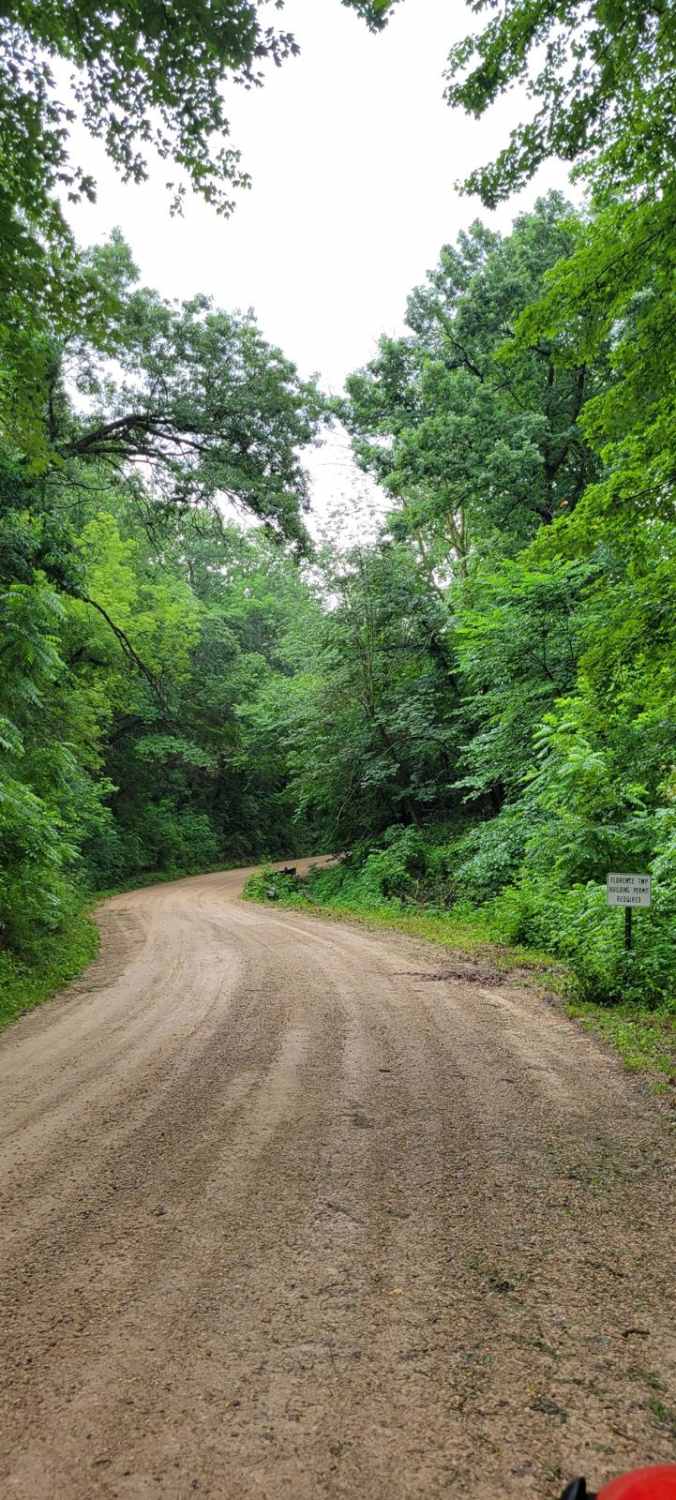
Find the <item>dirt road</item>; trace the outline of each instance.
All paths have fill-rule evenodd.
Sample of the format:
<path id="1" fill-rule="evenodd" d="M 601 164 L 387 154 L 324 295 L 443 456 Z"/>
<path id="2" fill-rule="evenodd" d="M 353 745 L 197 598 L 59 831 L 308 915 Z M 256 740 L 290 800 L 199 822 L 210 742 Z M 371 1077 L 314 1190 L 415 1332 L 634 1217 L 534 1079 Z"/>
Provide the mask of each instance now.
<path id="1" fill-rule="evenodd" d="M 204 877 L 114 898 L 102 909 L 103 956 L 66 995 L 17 1024 L 0 1039 L 0 1495 L 25 1500 L 84 1500 L 90 1497 L 366 1497 L 371 1500 L 442 1496 L 558 1496 L 563 1480 L 585 1470 L 597 1483 L 637 1461 L 673 1461 L 676 1450 L 673 1146 L 667 1115 L 591 1040 L 530 992 L 413 942 L 240 903 L 241 872 Z"/>

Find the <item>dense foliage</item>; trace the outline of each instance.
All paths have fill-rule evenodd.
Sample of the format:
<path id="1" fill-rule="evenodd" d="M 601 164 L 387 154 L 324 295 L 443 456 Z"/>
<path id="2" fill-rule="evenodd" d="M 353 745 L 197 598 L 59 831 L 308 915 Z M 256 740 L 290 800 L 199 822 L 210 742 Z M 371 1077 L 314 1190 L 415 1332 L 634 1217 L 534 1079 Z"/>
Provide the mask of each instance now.
<path id="1" fill-rule="evenodd" d="M 659 482 L 647 483 L 644 417 L 669 396 L 664 378 L 644 383 L 632 413 L 645 478 L 639 494 L 627 483 L 627 439 L 603 440 L 615 403 L 627 401 L 623 374 L 636 337 L 637 319 L 599 324 L 594 341 L 566 315 L 551 316 L 552 297 L 588 246 L 588 224 L 554 196 L 518 220 L 506 241 L 475 224 L 410 299 L 407 337 L 384 340 L 374 362 L 351 378 L 341 412 L 354 434 L 356 455 L 393 496 L 394 508 L 379 546 L 345 558 L 337 605 L 324 627 L 324 653 L 313 717 L 291 727 L 291 762 L 304 806 L 332 812 L 334 844 L 358 842 L 351 861 L 332 880 L 360 900 L 428 901 L 457 910 L 471 904 L 499 937 L 555 951 L 571 962 L 582 994 L 662 1002 L 672 998 L 676 958 L 676 793 L 673 758 L 676 687 L 676 536 L 668 480 L 669 438 L 661 432 Z M 650 870 L 654 879 L 653 907 L 640 917 L 636 950 L 623 950 L 621 915 L 606 906 L 605 879 L 609 870 Z M 331 776 L 318 774 L 315 758 L 330 751 Z"/>
<path id="2" fill-rule="evenodd" d="M 230 154 L 211 156 L 210 137 L 224 127 L 218 82 L 226 71 L 251 83 L 259 58 L 281 59 L 295 44 L 260 27 L 261 6 L 227 0 L 221 7 L 175 8 L 174 31 L 153 7 L 12 6 L 3 23 L 11 118 L 5 131 L 6 318 L 0 330 L 0 979 L 61 944 L 63 978 L 89 952 L 79 913 L 88 890 L 250 858 L 349 846 L 350 858 L 321 877 L 321 898 L 382 908 L 427 907 L 565 958 L 583 995 L 660 1005 L 673 999 L 676 920 L 674 374 L 673 12 L 661 3 L 525 0 L 470 9 L 491 12 L 485 30 L 453 51 L 448 97 L 479 114 L 536 59 L 530 85 L 537 113 L 470 183 L 489 205 L 520 184 L 554 151 L 577 163 L 589 189 L 583 211 L 549 193 L 504 236 L 476 219 L 409 297 L 406 334 L 386 339 L 332 407 L 351 433 L 357 461 L 389 497 L 390 512 L 375 543 L 313 550 L 303 521 L 309 498 L 302 453 L 315 438 L 328 406 L 247 316 L 221 311 L 200 296 L 178 306 L 142 286 L 121 237 L 78 253 L 53 196 L 59 183 L 89 191 L 68 159 L 67 120 L 49 74 L 49 56 L 74 62 L 87 118 L 125 174 L 144 175 L 143 147 L 155 140 L 210 198 L 240 171 Z M 638 917 L 636 950 L 623 951 L 620 913 L 606 907 L 605 876 L 610 869 L 651 871 L 654 905 Z M 379 0 L 344 0 L 377 32 L 395 7 Z"/>
<path id="3" fill-rule="evenodd" d="M 408 817 L 402 808 L 374 847 L 366 841 L 334 883 L 396 899 L 474 903 L 501 936 L 546 946 L 571 961 L 581 993 L 651 1002 L 673 1000 L 676 969 L 676 791 L 673 754 L 676 701 L 674 459 L 676 182 L 674 170 L 676 30 L 673 7 L 652 1 L 513 0 L 501 7 L 474 0 L 469 9 L 488 18 L 483 29 L 452 48 L 448 77 L 448 101 L 480 116 L 512 83 L 525 80 L 534 109 L 494 160 L 465 183 L 489 207 L 525 183 L 550 155 L 570 160 L 589 192 L 585 212 L 577 215 L 552 196 L 519 221 L 505 242 L 474 224 L 409 301 L 407 338 L 383 341 L 377 359 L 350 379 L 342 414 L 353 433 L 357 459 L 383 482 L 396 503 L 380 550 L 404 552 L 430 605 L 443 614 L 437 628 L 449 660 L 444 706 L 429 713 L 426 754 L 439 733 L 453 772 L 422 778 Z M 636 951 L 624 953 L 618 914 L 606 907 L 604 880 L 609 869 L 652 871 L 654 906 L 641 916 Z M 370 598 L 369 619 L 385 616 L 388 604 Z"/>
<path id="4" fill-rule="evenodd" d="M 50 933 L 80 958 L 91 950 L 78 916 L 86 892 L 152 874 L 186 871 L 291 849 L 308 836 L 293 817 L 282 755 L 273 738 L 262 752 L 246 716 L 274 678 L 283 686 L 292 672 L 284 641 L 290 624 L 318 608 L 299 573 L 297 560 L 310 547 L 303 520 L 308 487 L 300 456 L 316 434 L 323 402 L 279 351 L 265 342 L 252 316 L 226 314 L 201 297 L 179 306 L 140 286 L 127 247 L 119 236 L 80 259 L 81 271 L 101 290 L 101 304 L 114 309 L 102 338 L 91 338 L 86 327 L 42 322 L 40 399 L 28 414 L 31 442 L 5 442 L 0 458 L 0 976 L 7 982 L 19 967 L 50 953 Z"/>

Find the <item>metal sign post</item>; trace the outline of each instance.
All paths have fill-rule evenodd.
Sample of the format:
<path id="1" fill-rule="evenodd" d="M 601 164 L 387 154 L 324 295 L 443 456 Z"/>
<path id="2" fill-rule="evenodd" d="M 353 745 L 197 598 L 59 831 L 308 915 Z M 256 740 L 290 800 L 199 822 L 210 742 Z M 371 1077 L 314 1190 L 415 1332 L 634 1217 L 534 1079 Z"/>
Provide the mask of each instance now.
<path id="1" fill-rule="evenodd" d="M 609 906 L 623 906 L 625 910 L 624 919 L 624 945 L 626 950 L 632 950 L 632 911 L 634 907 L 649 907 L 651 903 L 651 877 L 646 875 L 613 873 L 608 873 L 607 878 L 607 901 Z"/>

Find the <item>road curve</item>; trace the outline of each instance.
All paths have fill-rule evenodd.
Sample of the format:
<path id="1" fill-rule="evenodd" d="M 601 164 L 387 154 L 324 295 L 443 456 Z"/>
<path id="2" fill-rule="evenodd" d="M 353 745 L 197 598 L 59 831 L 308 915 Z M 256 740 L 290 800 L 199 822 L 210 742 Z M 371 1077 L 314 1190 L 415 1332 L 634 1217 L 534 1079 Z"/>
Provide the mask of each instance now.
<path id="1" fill-rule="evenodd" d="M 584 1471 L 597 1483 L 638 1462 L 675 1460 L 673 1153 L 668 1116 L 598 1045 L 527 988 L 413 941 L 240 902 L 243 873 L 230 871 L 118 896 L 102 907 L 103 954 L 78 983 L 0 1038 L 0 1494 L 13 1500 L 88 1500 L 92 1497 L 192 1497 L 403 1500 L 417 1496 L 555 1497 L 570 1476 Z"/>

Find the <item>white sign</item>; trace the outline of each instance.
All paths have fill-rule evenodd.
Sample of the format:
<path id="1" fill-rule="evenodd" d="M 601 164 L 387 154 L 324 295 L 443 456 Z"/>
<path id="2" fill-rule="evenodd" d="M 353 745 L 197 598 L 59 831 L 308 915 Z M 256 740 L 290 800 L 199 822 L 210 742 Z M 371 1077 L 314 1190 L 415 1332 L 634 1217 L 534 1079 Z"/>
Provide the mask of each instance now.
<path id="1" fill-rule="evenodd" d="M 651 877 L 646 875 L 632 874 L 608 873 L 607 878 L 607 901 L 609 906 L 642 907 L 649 907 L 651 903 Z"/>

